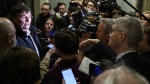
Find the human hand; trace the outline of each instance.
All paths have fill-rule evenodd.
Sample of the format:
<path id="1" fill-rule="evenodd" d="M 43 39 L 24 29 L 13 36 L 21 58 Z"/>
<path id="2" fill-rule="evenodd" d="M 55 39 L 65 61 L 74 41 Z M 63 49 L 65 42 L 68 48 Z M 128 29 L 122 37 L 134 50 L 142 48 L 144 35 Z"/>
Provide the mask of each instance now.
<path id="1" fill-rule="evenodd" d="M 46 54 L 45 57 L 49 57 L 50 58 L 56 51 L 55 52 L 55 47 L 54 46 L 50 49 L 49 50 Z"/>
<path id="2" fill-rule="evenodd" d="M 54 66 L 57 66 L 58 64 L 61 60 L 61 58 L 58 58 L 55 62 Z"/>
<path id="3" fill-rule="evenodd" d="M 82 41 L 79 45 L 79 50 L 83 52 L 85 52 L 90 50 L 101 40 L 97 39 L 89 39 Z"/>
<path id="4" fill-rule="evenodd" d="M 90 39 L 91 35 L 91 33 L 90 32 L 86 32 L 82 34 L 81 42 L 86 40 L 89 39 Z"/>
<path id="5" fill-rule="evenodd" d="M 90 44 L 95 45 L 101 40 L 97 39 L 89 39 L 82 41 L 79 45 L 79 47 L 83 47 L 87 45 L 87 43 L 92 43 Z"/>

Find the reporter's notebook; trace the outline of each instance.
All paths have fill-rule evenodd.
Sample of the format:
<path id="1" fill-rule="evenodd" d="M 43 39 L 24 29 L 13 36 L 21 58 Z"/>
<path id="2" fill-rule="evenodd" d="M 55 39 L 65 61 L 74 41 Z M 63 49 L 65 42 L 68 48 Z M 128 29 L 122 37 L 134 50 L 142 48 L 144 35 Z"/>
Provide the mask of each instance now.
<path id="1" fill-rule="evenodd" d="M 89 64 L 92 63 L 97 65 L 99 64 L 97 64 L 93 61 L 90 59 L 86 57 L 84 57 L 79 67 L 79 70 L 84 73 L 89 75 Z"/>

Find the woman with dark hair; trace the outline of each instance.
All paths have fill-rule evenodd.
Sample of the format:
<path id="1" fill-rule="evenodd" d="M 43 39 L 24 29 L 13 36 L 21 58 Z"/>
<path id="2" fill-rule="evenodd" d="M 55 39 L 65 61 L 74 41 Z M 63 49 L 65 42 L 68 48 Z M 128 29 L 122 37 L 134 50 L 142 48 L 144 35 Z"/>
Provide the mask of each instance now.
<path id="1" fill-rule="evenodd" d="M 42 48 L 45 56 L 46 52 L 49 50 L 49 46 L 51 49 L 50 45 L 53 44 L 53 36 L 56 30 L 56 25 L 54 20 L 50 18 L 47 18 L 42 28 L 40 33 L 38 33 L 39 38 L 41 42 Z"/>

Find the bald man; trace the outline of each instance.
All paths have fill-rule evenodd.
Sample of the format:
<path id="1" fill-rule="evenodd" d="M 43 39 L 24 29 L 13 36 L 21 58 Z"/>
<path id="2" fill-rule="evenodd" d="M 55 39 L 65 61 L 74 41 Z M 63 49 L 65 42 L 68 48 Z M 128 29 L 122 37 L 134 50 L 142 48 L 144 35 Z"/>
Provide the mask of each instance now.
<path id="1" fill-rule="evenodd" d="M 7 50 L 15 46 L 16 44 L 16 36 L 15 32 L 16 32 L 15 28 L 13 24 L 9 19 L 2 17 L 0 17 L 0 54 L 1 54 Z"/>

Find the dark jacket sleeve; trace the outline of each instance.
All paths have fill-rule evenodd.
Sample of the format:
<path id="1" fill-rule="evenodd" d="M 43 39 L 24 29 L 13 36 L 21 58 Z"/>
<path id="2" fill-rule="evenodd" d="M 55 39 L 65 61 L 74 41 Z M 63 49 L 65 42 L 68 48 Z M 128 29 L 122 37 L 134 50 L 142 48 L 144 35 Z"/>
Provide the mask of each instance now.
<path id="1" fill-rule="evenodd" d="M 39 30 L 40 28 L 40 14 L 39 14 L 36 19 L 36 26 Z"/>
<path id="2" fill-rule="evenodd" d="M 99 61 L 103 59 L 107 59 L 112 60 L 114 59 L 116 55 L 114 51 L 106 45 L 100 41 L 93 47 L 93 49 L 91 51 L 87 52 L 87 57 L 88 57 L 94 61 Z"/>

